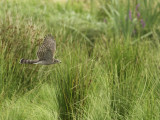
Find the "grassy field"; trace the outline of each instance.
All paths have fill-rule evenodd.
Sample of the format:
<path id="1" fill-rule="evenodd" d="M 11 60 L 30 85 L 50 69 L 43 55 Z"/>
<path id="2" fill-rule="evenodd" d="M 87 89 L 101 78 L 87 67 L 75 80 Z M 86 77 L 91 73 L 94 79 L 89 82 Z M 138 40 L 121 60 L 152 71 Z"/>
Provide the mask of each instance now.
<path id="1" fill-rule="evenodd" d="M 0 3 L 0 89 L 0 120 L 160 120 L 160 21 L 160 4 L 159 0 L 130 1 L 124 0 L 79 0 L 75 1 L 71 0 L 59 2 L 52 0 L 1 0 Z M 20 58 L 26 58 L 35 59 L 38 46 L 42 43 L 44 36 L 51 33 L 56 39 L 57 47 L 56 58 L 60 59 L 63 63 L 47 66 L 37 65 L 19 64 Z"/>

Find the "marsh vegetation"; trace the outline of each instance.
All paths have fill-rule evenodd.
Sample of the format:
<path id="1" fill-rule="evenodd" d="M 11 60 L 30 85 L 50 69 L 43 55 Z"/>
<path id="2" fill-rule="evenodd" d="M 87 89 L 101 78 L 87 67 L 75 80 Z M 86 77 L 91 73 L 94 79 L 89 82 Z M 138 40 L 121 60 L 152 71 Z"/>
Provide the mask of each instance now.
<path id="1" fill-rule="evenodd" d="M 118 0 L 97 0 L 75 1 L 71 0 L 60 2 L 55 2 L 52 0 L 43 0 L 39 1 L 35 0 L 1 0 L 0 3 L 0 89 L 0 119 L 5 120 L 93 120 L 160 120 L 160 47 L 160 3 L 156 0 L 136 1 Z M 63 62 L 60 64 L 47 66 L 37 65 L 24 65 L 18 63 L 21 58 L 36 58 L 36 52 L 40 43 L 42 43 L 44 36 L 50 33 L 55 36 L 57 45 L 56 57 Z"/>

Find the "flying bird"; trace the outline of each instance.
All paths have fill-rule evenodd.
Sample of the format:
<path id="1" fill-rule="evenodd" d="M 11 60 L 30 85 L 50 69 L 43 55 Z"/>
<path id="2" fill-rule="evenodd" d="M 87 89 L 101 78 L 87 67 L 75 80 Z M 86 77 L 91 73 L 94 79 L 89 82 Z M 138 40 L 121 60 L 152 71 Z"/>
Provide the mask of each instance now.
<path id="1" fill-rule="evenodd" d="M 50 35 L 46 35 L 44 38 L 44 40 L 41 46 L 40 45 L 37 53 L 37 55 L 38 59 L 34 60 L 23 59 L 23 57 L 20 61 L 20 63 L 23 64 L 35 64 L 48 65 L 52 64 L 61 63 L 61 61 L 57 59 L 54 58 L 54 56 L 56 49 L 56 41 L 55 41 L 53 36 L 49 34 Z"/>

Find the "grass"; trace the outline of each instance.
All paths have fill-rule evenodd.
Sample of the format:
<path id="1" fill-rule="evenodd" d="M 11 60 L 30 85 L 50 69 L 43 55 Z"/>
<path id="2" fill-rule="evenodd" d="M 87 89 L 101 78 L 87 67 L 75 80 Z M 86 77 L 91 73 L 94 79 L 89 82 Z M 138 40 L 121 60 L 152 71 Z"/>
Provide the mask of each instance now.
<path id="1" fill-rule="evenodd" d="M 0 66 L 0 120 L 11 120 L 9 119 L 19 120 L 27 119 L 32 120 L 54 120 L 58 119 L 65 120 L 137 120 L 141 119 L 152 120 L 160 120 L 160 99 L 159 95 L 160 89 L 159 59 L 160 55 L 159 42 L 160 37 L 159 10 L 160 4 L 157 0 L 153 1 L 149 0 L 140 2 L 136 1 L 132 2 L 123 0 L 117 1 L 112 0 L 108 2 L 102 0 L 96 1 L 82 1 L 54 2 L 50 0 L 46 1 L 26 0 L 22 1 L 18 0 L 13 1 L 9 0 L 0 2 Z M 37 48 L 42 42 L 45 35 L 51 33 L 56 38 L 57 48 L 56 57 L 62 61 L 62 64 L 46 66 L 36 65 L 24 65 L 18 63 L 21 58 L 26 58 L 35 59 Z M 138 11 L 141 16 L 136 16 Z M 135 8 L 139 5 L 138 10 Z"/>

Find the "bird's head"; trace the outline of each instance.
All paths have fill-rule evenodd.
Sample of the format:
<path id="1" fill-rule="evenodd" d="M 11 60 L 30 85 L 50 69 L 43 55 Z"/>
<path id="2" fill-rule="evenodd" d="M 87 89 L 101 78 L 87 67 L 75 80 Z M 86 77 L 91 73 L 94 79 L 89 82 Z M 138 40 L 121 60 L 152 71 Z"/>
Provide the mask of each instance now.
<path id="1" fill-rule="evenodd" d="M 54 64 L 59 63 L 61 63 L 61 61 L 57 59 L 54 59 L 53 63 L 54 61 Z"/>

